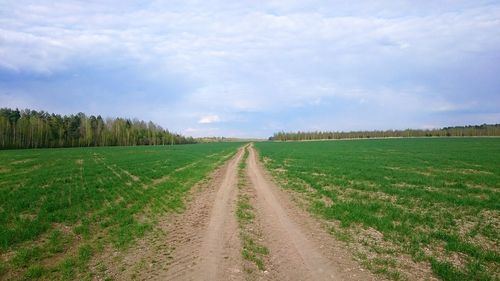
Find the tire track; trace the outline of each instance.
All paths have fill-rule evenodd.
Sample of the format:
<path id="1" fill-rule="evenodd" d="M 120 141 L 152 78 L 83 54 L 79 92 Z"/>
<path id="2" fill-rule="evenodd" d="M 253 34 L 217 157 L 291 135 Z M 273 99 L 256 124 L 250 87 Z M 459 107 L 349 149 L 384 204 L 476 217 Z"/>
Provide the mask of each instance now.
<path id="1" fill-rule="evenodd" d="M 184 229 L 187 232 L 203 233 L 197 240 L 189 240 L 175 249 L 173 262 L 166 273 L 164 280 L 243 280 L 243 274 L 241 268 L 240 244 L 236 219 L 234 215 L 237 193 L 236 185 L 237 181 L 237 166 L 241 159 L 244 149 L 240 149 L 235 157 L 231 160 L 223 170 L 222 178 L 216 184 L 216 193 L 211 197 L 198 196 L 197 200 L 205 200 L 211 203 L 210 211 L 206 208 L 186 215 L 181 223 L 185 224 L 191 216 L 194 223 L 191 228 Z M 199 229 L 199 224 L 204 224 L 203 229 Z M 182 259 L 177 258 L 176 256 L 184 255 Z M 176 231 L 178 236 L 180 231 Z"/>

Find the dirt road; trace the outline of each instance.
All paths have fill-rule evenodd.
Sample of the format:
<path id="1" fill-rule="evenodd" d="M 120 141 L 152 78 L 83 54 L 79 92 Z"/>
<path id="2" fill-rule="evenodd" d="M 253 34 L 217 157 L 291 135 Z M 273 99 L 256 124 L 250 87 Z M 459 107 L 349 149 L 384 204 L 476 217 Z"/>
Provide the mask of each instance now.
<path id="1" fill-rule="evenodd" d="M 320 223 L 292 201 L 290 195 L 275 185 L 272 179 L 258 161 L 257 153 L 250 145 L 245 173 L 247 185 L 244 192 L 250 195 L 255 212 L 254 227 L 259 229 L 263 236 L 259 238 L 259 243 L 268 248 L 270 252 L 265 259 L 265 271 L 254 271 L 244 270 L 242 255 L 242 243 L 240 239 L 240 231 L 236 218 L 238 191 L 238 167 L 245 149 L 240 149 L 236 155 L 222 167 L 213 173 L 206 182 L 194 188 L 184 213 L 166 217 L 158 222 L 158 231 L 144 238 L 120 257 L 114 255 L 107 258 L 107 275 L 119 280 L 129 279 L 142 280 L 285 280 L 372 280 L 377 279 L 352 260 L 352 256 L 322 228 Z"/>

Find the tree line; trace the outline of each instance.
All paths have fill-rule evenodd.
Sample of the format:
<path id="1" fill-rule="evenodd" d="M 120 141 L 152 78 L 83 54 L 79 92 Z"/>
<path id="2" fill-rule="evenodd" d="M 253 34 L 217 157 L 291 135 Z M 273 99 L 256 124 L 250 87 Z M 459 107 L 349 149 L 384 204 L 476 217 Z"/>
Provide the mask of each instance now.
<path id="1" fill-rule="evenodd" d="M 340 139 L 363 138 L 378 138 L 401 137 L 456 137 L 479 136 L 500 136 L 500 124 L 484 124 L 481 125 L 446 127 L 438 129 L 428 129 L 424 130 L 418 129 L 394 130 L 364 131 L 336 132 L 325 131 L 303 132 L 279 132 L 274 134 L 269 140 L 283 141 L 296 140 L 317 140 Z"/>
<path id="2" fill-rule="evenodd" d="M 83 113 L 72 115 L 62 115 L 27 109 L 23 110 L 4 108 L 0 108 L 0 148 L 43 148 L 66 147 L 113 146 L 148 145 L 184 144 L 196 142 L 193 138 L 173 133 L 152 122 L 146 122 L 135 119 L 117 118 L 104 118 L 100 116 L 88 116 Z"/>

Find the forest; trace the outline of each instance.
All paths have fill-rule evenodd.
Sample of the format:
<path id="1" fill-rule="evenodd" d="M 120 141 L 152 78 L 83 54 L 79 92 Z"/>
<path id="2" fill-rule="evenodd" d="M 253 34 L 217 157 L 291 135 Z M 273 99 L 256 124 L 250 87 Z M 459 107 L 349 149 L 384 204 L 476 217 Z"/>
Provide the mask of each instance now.
<path id="1" fill-rule="evenodd" d="M 364 131 L 336 132 L 323 131 L 305 132 L 279 132 L 274 134 L 269 140 L 281 141 L 298 140 L 317 140 L 340 139 L 365 138 L 412 137 L 451 137 L 492 136 L 500 136 L 500 124 L 483 124 L 481 125 L 446 127 L 439 129 L 429 129 L 425 130 L 419 129 L 394 130 Z"/>
<path id="2" fill-rule="evenodd" d="M 152 145 L 181 144 L 194 143 L 195 139 L 173 133 L 152 122 L 146 122 L 135 119 L 117 118 L 104 118 L 92 115 L 88 116 L 83 113 L 72 115 L 62 115 L 41 111 L 0 108 L 0 149 L 15 148 L 43 148 L 66 147 L 113 146 Z"/>

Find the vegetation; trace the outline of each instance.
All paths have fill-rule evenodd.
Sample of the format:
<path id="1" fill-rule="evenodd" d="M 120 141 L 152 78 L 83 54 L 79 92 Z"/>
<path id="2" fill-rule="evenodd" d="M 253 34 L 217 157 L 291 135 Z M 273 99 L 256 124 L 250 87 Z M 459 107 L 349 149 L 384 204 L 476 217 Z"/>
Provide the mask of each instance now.
<path id="1" fill-rule="evenodd" d="M 86 116 L 83 112 L 75 115 L 63 116 L 42 111 L 36 111 L 27 109 L 22 111 L 3 108 L 0 111 L 0 148 L 37 148 L 60 147 L 118 146 L 179 144 L 194 143 L 194 139 L 172 133 L 151 122 L 147 123 L 143 121 L 120 118 L 110 118 L 104 119 L 100 116 Z"/>
<path id="2" fill-rule="evenodd" d="M 248 189 L 246 175 L 245 176 L 246 160 L 249 154 L 247 147 L 245 147 L 244 155 L 239 165 L 238 174 L 238 186 L 239 190 L 236 214 L 240 230 L 240 235 L 242 243 L 242 255 L 244 259 L 256 265 L 257 269 L 263 271 L 265 268 L 264 258 L 269 252 L 269 250 L 258 242 L 262 235 L 254 224 L 255 214 L 251 202 L 250 194 L 245 190 Z M 245 271 L 251 271 L 253 268 L 245 267 Z"/>
<path id="3" fill-rule="evenodd" d="M 487 136 L 500 136 L 500 124 L 489 125 L 483 124 L 484 125 L 470 126 L 446 127 L 441 129 L 419 130 L 412 129 L 402 130 L 370 131 L 333 132 L 323 132 L 319 131 L 313 132 L 282 132 L 276 133 L 269 139 L 272 140 L 280 141 L 299 140 L 316 140 L 339 139 L 369 138 L 420 137 L 442 137 Z"/>
<path id="4" fill-rule="evenodd" d="M 425 279 L 425 272 L 432 271 L 434 275 L 444 280 L 497 280 L 500 276 L 500 156 L 500 138 L 417 138 L 411 139 L 362 140 L 330 142 L 326 141 L 306 142 L 262 142 L 255 145 L 266 165 L 283 187 L 295 190 L 309 199 L 311 211 L 323 218 L 333 234 L 339 239 L 347 242 L 356 257 L 371 270 L 393 279 Z"/>
<path id="5" fill-rule="evenodd" d="M 189 189 L 223 161 L 232 156 L 240 143 L 214 143 L 178 146 L 71 148 L 1 151 L 0 156 L 0 280 L 41 278 L 51 280 L 91 279 L 88 267 L 89 260 L 106 247 L 122 249 L 127 247 L 152 227 L 160 214 L 183 209 L 183 197 Z"/>
<path id="6" fill-rule="evenodd" d="M 220 137 L 201 137 L 199 138 L 195 138 L 195 141 L 198 143 L 202 143 L 221 142 L 247 142 L 252 140 L 236 138 Z"/>

